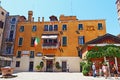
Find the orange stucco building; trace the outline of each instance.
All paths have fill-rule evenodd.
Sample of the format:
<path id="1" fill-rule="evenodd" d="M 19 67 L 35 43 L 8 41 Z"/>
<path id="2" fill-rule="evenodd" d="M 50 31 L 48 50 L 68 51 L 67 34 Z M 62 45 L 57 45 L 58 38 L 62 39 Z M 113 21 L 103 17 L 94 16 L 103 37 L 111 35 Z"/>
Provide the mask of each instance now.
<path id="1" fill-rule="evenodd" d="M 18 22 L 16 30 L 16 36 L 14 50 L 14 59 L 13 57 L 14 63 L 13 67 L 14 66 L 16 71 L 35 71 L 36 69 L 36 65 L 38 65 L 42 60 L 44 64 L 44 65 L 42 69 L 44 71 L 57 71 L 57 70 L 56 66 L 55 68 L 56 62 L 59 62 L 61 69 L 58 71 L 63 71 L 63 72 L 68 70 L 72 72 L 79 72 L 80 70 L 80 61 L 82 60 L 81 53 L 80 49 L 84 43 L 89 41 L 93 39 L 103 35 L 106 34 L 106 24 L 104 19 L 94 20 L 79 20 L 75 17 L 77 16 L 67 16 L 61 15 L 58 20 L 56 16 L 50 16 L 50 21 L 44 21 L 44 19 L 43 17 L 41 21 L 39 17 L 37 22 L 35 22 L 33 16 L 32 18 L 33 13 L 34 12 L 30 11 L 28 13 L 28 20 L 23 22 Z M 36 40 L 38 40 L 39 41 L 37 46 L 36 47 L 34 43 Z"/>

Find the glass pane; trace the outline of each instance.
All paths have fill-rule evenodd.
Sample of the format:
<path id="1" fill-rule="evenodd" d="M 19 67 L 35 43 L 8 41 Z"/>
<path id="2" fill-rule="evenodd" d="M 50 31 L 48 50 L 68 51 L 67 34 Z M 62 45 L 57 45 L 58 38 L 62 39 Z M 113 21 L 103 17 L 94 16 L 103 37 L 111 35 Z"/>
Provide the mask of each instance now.
<path id="1" fill-rule="evenodd" d="M 65 23 L 62 28 L 62 30 L 67 30 L 67 25 Z"/>
<path id="2" fill-rule="evenodd" d="M 78 30 L 83 30 L 83 26 L 84 25 L 80 24 L 79 23 Z"/>
<path id="3" fill-rule="evenodd" d="M 44 25 L 44 31 L 48 31 L 48 25 Z"/>
<path id="4" fill-rule="evenodd" d="M 57 31 L 58 29 L 58 25 L 54 25 L 54 31 Z"/>
<path id="5" fill-rule="evenodd" d="M 51 25 L 49 25 L 49 31 L 53 31 L 53 26 Z"/>
<path id="6" fill-rule="evenodd" d="M 63 42 L 62 40 L 63 46 L 65 46 L 67 45 L 67 37 L 63 37 Z"/>
<path id="7" fill-rule="evenodd" d="M 22 45 L 23 38 L 19 38 L 19 45 Z"/>

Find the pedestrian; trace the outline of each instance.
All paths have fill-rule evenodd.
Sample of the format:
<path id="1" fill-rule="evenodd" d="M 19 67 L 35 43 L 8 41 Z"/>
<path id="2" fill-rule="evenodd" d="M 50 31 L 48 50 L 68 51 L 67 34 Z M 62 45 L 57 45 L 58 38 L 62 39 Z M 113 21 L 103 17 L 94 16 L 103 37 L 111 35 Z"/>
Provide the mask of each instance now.
<path id="1" fill-rule="evenodd" d="M 112 68 L 115 79 L 118 79 L 118 69 L 116 65 L 114 64 L 113 68 Z"/>
<path id="2" fill-rule="evenodd" d="M 107 64 L 103 64 L 102 68 L 105 79 L 107 79 L 109 73 L 107 72 L 109 72 L 108 69 L 109 71 Z"/>
<path id="3" fill-rule="evenodd" d="M 101 78 L 102 74 L 102 70 L 103 69 L 99 68 L 99 75 Z"/>
<path id="4" fill-rule="evenodd" d="M 93 77 L 96 77 L 96 70 L 95 63 L 93 63 L 92 67 L 93 73 Z"/>

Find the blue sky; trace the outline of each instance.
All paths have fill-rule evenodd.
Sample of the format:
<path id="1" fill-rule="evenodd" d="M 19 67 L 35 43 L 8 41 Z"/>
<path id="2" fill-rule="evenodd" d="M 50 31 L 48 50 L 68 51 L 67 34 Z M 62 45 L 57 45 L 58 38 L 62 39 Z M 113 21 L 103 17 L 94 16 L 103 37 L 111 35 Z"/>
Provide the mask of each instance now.
<path id="1" fill-rule="evenodd" d="M 45 17 L 46 22 L 47 21 L 49 20 L 49 16 L 54 15 L 58 17 L 58 19 L 60 15 L 63 14 L 67 16 L 75 15 L 80 20 L 84 20 L 105 19 L 106 21 L 107 33 L 114 34 L 112 35 L 116 35 L 120 34 L 120 26 L 118 22 L 117 15 L 117 11 L 116 6 L 115 4 L 116 0 L 1 0 L 1 4 L 3 8 L 9 12 L 10 12 L 10 15 L 23 15 L 27 17 L 25 18 L 29 17 L 27 15 L 29 10 L 32 10 L 34 13 L 35 20 L 37 20 L 38 17 Z"/>

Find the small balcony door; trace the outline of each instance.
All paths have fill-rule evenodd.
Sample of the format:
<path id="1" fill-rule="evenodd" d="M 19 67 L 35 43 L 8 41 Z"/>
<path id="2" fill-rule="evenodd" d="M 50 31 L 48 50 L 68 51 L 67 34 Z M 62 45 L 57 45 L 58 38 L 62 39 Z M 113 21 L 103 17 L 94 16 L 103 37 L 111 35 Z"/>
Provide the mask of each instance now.
<path id="1" fill-rule="evenodd" d="M 9 40 L 10 41 L 14 40 L 13 39 L 14 31 L 10 31 Z"/>

